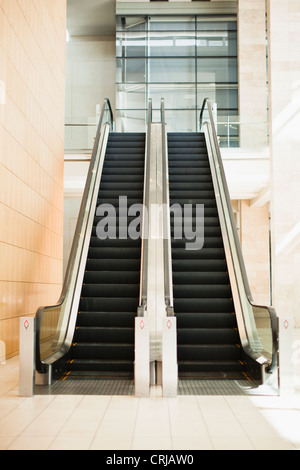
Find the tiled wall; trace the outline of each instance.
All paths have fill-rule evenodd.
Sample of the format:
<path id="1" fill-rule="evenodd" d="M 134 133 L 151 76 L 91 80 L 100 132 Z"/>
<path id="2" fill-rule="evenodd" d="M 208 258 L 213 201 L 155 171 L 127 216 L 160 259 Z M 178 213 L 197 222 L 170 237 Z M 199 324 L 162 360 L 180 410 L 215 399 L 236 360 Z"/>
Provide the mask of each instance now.
<path id="1" fill-rule="evenodd" d="M 63 216 L 64 124 L 65 76 L 66 0 L 0 0 L 0 192 L 0 362 L 18 353 L 19 331 L 19 316 L 34 314 L 39 306 L 57 302 L 60 293 L 62 280 Z"/>

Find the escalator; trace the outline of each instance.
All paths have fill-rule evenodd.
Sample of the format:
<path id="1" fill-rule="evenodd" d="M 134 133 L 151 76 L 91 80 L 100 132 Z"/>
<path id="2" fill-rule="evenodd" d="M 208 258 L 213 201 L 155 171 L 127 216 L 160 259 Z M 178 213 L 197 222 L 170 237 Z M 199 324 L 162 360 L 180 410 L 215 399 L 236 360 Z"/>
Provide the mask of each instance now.
<path id="1" fill-rule="evenodd" d="M 174 307 L 177 319 L 178 365 L 179 377 L 194 378 L 245 378 L 245 370 L 230 284 L 214 190 L 204 134 L 200 133 L 168 133 L 169 175 L 170 205 L 179 204 L 184 212 L 185 204 L 193 204 L 193 229 L 196 229 L 196 204 L 204 204 L 204 245 L 200 250 L 187 250 L 186 246 L 187 238 L 177 239 L 174 235 L 174 215 L 171 213 L 171 231 Z"/>
<path id="2" fill-rule="evenodd" d="M 149 392 L 148 365 L 151 349 L 156 348 L 155 362 L 167 357 L 162 367 L 166 388 L 176 394 L 178 379 L 253 379 L 263 384 L 271 375 L 278 378 L 278 328 L 276 312 L 272 307 L 259 306 L 253 302 L 246 274 L 209 101 L 205 99 L 201 114 L 201 133 L 167 133 L 163 99 L 161 113 L 161 130 L 158 122 L 152 129 L 152 105 L 149 99 L 147 133 L 118 133 L 113 131 L 113 115 L 109 100 L 104 100 L 78 219 L 61 295 L 56 304 L 40 307 L 36 314 L 36 375 L 36 384 L 49 386 L 56 378 L 64 381 L 87 379 L 128 379 L 143 387 L 143 397 Z M 156 244 L 148 244 L 146 227 L 152 227 L 157 214 L 150 210 L 150 185 L 152 199 L 157 202 L 158 193 L 165 208 L 176 206 L 181 208 L 183 237 L 175 235 L 175 220 L 173 211 L 164 210 L 162 238 Z M 186 249 L 191 235 L 185 233 L 185 205 L 193 207 L 189 217 L 195 231 L 199 223 L 204 223 L 204 245 L 196 249 Z M 157 313 L 165 326 L 159 333 L 157 319 L 150 324 L 154 314 L 149 306 L 148 289 L 156 278 L 164 284 L 159 286 L 164 301 L 157 302 L 158 284 L 151 292 L 153 305 L 160 309 Z M 159 250 L 163 256 L 163 263 L 152 263 Z M 204 208 L 204 213 L 197 219 L 197 204 Z M 210 118 L 204 122 L 203 113 L 207 106 Z"/>
<path id="3" fill-rule="evenodd" d="M 128 207 L 134 204 L 143 204 L 145 145 L 145 134 L 110 133 L 107 146 L 97 204 L 97 208 L 105 204 L 114 208 L 116 216 L 116 226 L 114 222 L 113 211 L 109 217 L 107 212 L 103 210 L 102 215 L 95 215 L 89 247 L 74 337 L 69 355 L 68 366 L 64 377 L 120 377 L 133 378 L 134 368 L 134 323 L 139 303 L 140 268 L 141 260 L 141 238 L 134 240 L 126 236 L 119 238 L 119 230 L 126 230 L 132 218 L 120 213 L 119 205 L 120 197 L 127 198 Z M 116 227 L 116 239 L 112 238 L 100 239 L 97 232 L 97 227 L 102 220 L 102 233 L 110 227 Z"/>
<path id="4" fill-rule="evenodd" d="M 82 383 L 94 379 L 124 379 L 128 382 L 134 379 L 135 345 L 135 319 L 141 306 L 140 287 L 142 274 L 143 248 L 142 224 L 146 174 L 147 140 L 147 133 L 120 133 L 114 131 L 114 119 L 110 102 L 107 98 L 103 104 L 72 245 L 61 294 L 57 304 L 40 307 L 36 314 L 36 384 L 50 386 L 53 381 L 68 382 L 83 379 Z"/>

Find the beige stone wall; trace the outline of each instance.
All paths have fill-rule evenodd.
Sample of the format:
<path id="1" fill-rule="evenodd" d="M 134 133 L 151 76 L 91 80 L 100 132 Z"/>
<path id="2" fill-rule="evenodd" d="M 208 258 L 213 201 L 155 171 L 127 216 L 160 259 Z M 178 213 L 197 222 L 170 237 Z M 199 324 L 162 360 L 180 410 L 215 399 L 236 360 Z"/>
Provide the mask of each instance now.
<path id="1" fill-rule="evenodd" d="M 252 295 L 255 302 L 259 305 L 270 305 L 270 256 L 269 233 L 269 205 L 267 204 L 261 207 L 252 207 L 249 200 L 241 201 L 240 216 L 240 233 L 241 245 Z"/>
<path id="2" fill-rule="evenodd" d="M 283 2 L 276 0 L 270 0 L 268 5 L 269 72 L 270 94 L 270 112 L 271 170 L 272 182 L 271 203 L 273 259 L 273 270 L 274 304 L 280 316 L 293 316 L 296 326 L 300 327 L 300 189 L 300 45 L 300 0 L 287 0 Z"/>
<path id="3" fill-rule="evenodd" d="M 39 306 L 56 302 L 59 296 L 62 281 L 63 215 L 64 122 L 66 6 L 66 0 L 0 0 L 0 189 L 0 362 L 18 353 L 19 329 L 19 316 L 34 314 Z"/>
<path id="4" fill-rule="evenodd" d="M 266 33 L 265 10 L 265 0 L 238 0 L 238 69 L 239 91 L 239 110 L 241 126 L 240 127 L 240 145 L 243 147 L 265 147 L 267 143 L 267 78 L 266 55 Z"/>

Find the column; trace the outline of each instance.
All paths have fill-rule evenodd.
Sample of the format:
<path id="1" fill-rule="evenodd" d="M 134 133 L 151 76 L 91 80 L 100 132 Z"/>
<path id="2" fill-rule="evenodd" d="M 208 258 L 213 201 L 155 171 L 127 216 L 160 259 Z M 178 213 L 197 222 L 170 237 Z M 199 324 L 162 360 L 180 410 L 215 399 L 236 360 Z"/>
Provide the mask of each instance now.
<path id="1" fill-rule="evenodd" d="M 300 327 L 300 130 L 300 0 L 268 0 L 269 75 L 270 129 L 271 169 L 271 214 L 273 269 L 273 301 L 279 316 L 291 316 L 296 327 Z"/>
<path id="2" fill-rule="evenodd" d="M 240 139 L 240 147 L 265 147 L 267 144 L 267 89 L 266 81 L 267 77 L 266 66 L 266 36 L 265 13 L 265 0 L 239 0 L 238 5 L 238 69 L 239 91 Z"/>

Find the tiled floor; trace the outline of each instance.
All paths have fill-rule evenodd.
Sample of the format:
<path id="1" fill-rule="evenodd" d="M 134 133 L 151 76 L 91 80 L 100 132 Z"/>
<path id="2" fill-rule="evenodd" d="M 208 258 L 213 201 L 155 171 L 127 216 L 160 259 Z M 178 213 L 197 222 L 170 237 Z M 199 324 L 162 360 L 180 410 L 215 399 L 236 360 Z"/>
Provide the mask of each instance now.
<path id="1" fill-rule="evenodd" d="M 40 450 L 76 450 L 186 450 L 257 449 L 270 450 L 275 449 L 300 450 L 300 395 L 278 397 L 274 396 L 202 395 L 179 396 L 171 399 L 162 398 L 159 386 L 152 389 L 150 398 L 137 399 L 133 396 L 101 395 L 37 395 L 32 398 L 23 398 L 19 396 L 18 380 L 19 374 L 19 364 L 17 357 L 0 365 L 0 450 L 22 450 L 27 449 Z"/>

